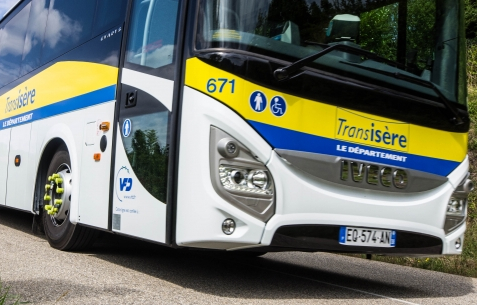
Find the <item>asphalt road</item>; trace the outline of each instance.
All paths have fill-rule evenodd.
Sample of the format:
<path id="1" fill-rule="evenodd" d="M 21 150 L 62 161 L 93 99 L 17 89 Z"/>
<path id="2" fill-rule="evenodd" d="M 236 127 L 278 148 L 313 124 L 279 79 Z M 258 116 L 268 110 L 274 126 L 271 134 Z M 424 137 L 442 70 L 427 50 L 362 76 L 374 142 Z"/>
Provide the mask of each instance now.
<path id="1" fill-rule="evenodd" d="M 31 234 L 31 215 L 6 209 L 0 207 L 0 276 L 4 285 L 11 287 L 11 291 L 32 304 L 477 304 L 477 279 L 468 278 L 344 256 L 321 253 L 271 253 L 258 258 L 239 258 L 213 254 L 202 251 L 186 251 L 174 250 L 148 243 L 105 233 L 89 252 L 69 253 L 51 249 L 43 236 Z"/>

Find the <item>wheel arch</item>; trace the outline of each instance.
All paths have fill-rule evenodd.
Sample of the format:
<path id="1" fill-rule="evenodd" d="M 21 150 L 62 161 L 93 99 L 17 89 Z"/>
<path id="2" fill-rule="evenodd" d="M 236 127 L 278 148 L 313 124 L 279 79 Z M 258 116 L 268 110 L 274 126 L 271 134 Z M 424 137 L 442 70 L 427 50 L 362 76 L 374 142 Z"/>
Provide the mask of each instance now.
<path id="1" fill-rule="evenodd" d="M 45 135 L 40 148 L 36 174 L 34 198 L 32 206 L 32 211 L 36 214 L 42 213 L 44 186 L 46 183 L 46 179 L 45 174 L 52 159 L 54 154 L 59 148 L 64 147 L 68 152 L 70 158 L 72 171 L 74 180 L 79 181 L 79 175 L 78 175 L 80 166 L 79 162 L 75 137 L 68 126 L 64 124 L 56 124 L 51 127 Z M 70 213 L 70 220 L 73 224 L 77 224 L 78 212 L 78 196 L 72 198 Z M 78 185 L 77 183 L 73 189 L 74 193 L 79 194 Z"/>
<path id="2" fill-rule="evenodd" d="M 46 145 L 42 151 L 39 160 L 36 173 L 34 199 L 32 210 L 35 213 L 42 214 L 43 198 L 43 187 L 46 183 L 46 174 L 49 165 L 55 153 L 60 147 L 65 147 L 68 151 L 66 144 L 62 139 L 58 138 L 52 138 Z"/>

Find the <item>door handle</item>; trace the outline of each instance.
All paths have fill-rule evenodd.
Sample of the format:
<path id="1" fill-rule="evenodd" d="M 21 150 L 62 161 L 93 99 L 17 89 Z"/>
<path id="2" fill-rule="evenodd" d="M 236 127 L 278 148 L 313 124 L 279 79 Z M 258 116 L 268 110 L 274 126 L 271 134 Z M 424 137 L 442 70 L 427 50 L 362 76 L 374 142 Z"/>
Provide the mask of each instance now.
<path id="1" fill-rule="evenodd" d="M 134 91 L 126 93 L 125 109 L 126 108 L 128 108 L 135 107 L 137 103 L 137 90 Z"/>

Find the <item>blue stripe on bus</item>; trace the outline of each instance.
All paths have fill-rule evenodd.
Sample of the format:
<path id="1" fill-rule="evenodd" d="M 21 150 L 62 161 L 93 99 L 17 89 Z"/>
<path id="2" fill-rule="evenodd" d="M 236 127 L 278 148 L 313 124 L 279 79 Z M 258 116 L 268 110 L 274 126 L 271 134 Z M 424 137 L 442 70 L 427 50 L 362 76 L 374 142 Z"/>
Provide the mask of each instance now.
<path id="1" fill-rule="evenodd" d="M 322 137 L 295 131 L 253 121 L 248 121 L 274 148 L 299 151 L 324 154 L 385 164 L 401 168 L 407 168 L 430 173 L 442 176 L 448 176 L 460 163 L 458 162 L 409 154 L 405 153 L 386 150 Z M 365 151 L 372 152 L 376 155 L 385 156 L 385 158 L 363 154 Z M 394 156 L 405 161 L 400 161 L 388 158 L 392 158 Z M 353 150 L 358 147 L 357 152 L 350 152 L 349 147 Z"/>
<path id="2" fill-rule="evenodd" d="M 65 113 L 110 101 L 115 99 L 116 89 L 116 85 L 110 86 L 78 96 L 42 107 L 4 120 L 0 120 L 0 130 L 24 124 Z"/>

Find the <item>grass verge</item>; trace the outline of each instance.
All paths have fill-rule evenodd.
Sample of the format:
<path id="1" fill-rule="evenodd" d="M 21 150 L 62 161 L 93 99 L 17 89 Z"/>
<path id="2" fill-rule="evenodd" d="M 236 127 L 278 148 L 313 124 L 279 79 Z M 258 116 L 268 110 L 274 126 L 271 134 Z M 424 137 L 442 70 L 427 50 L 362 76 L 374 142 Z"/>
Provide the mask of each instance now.
<path id="1" fill-rule="evenodd" d="M 20 302 L 20 297 L 16 296 L 10 294 L 10 287 L 5 287 L 3 283 L 0 280 L 0 305 L 12 305 L 27 304 L 27 302 Z"/>

